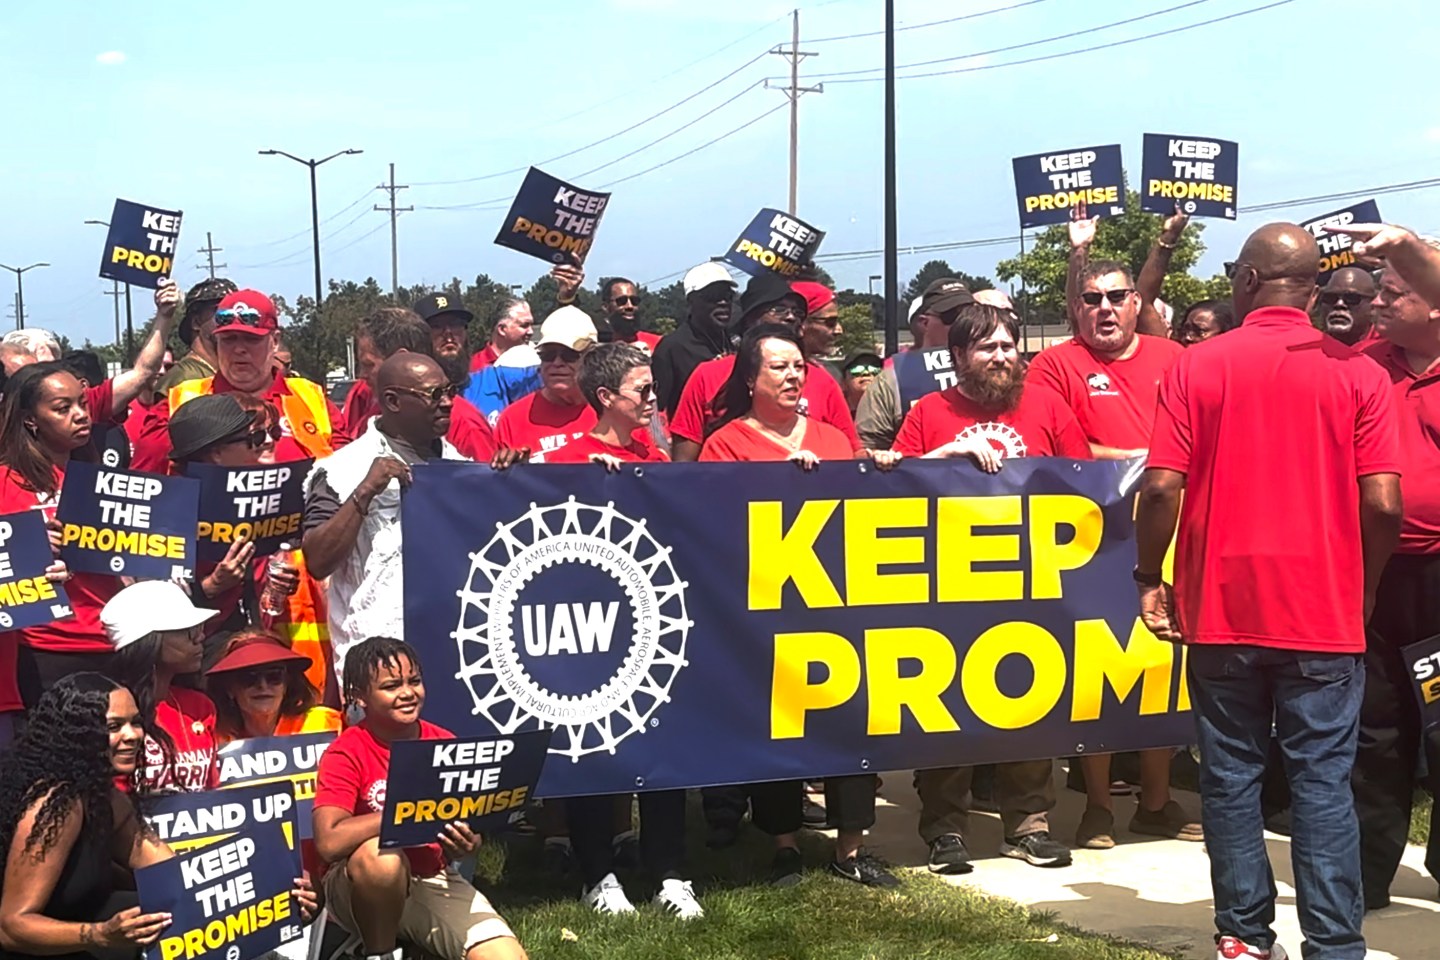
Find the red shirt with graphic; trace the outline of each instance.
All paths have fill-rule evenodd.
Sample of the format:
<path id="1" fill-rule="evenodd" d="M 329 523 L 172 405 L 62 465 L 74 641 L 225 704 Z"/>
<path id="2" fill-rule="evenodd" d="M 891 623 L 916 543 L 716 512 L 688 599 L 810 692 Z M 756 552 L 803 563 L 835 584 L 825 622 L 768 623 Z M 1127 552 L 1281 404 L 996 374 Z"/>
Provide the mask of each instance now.
<path id="1" fill-rule="evenodd" d="M 1148 449 L 1161 382 L 1184 350 L 1180 344 L 1164 338 L 1137 334 L 1139 345 L 1131 356 L 1123 360 L 1106 359 L 1075 338 L 1044 350 L 1031 361 L 1028 373 L 1030 384 L 1040 384 L 1053 389 L 1074 412 L 1089 442 L 1118 449 Z"/>
<path id="2" fill-rule="evenodd" d="M 343 731 L 322 755 L 319 763 L 313 808 L 337 807 L 356 817 L 384 811 L 391 745 L 379 741 L 363 722 Z M 428 877 L 442 873 L 446 867 L 446 858 L 438 843 L 404 848 L 413 876 Z M 454 740 L 454 735 L 445 728 L 420 720 L 419 740 Z"/>
<path id="3" fill-rule="evenodd" d="M 601 441 L 592 434 L 586 434 L 570 441 L 547 458 L 546 463 L 588 463 L 592 454 L 607 454 L 627 462 L 668 462 L 669 458 L 663 451 L 652 445 L 642 443 L 632 437 L 629 443 L 624 446 L 615 446 Z"/>
<path id="4" fill-rule="evenodd" d="M 550 462 L 549 456 L 569 443 L 590 433 L 597 424 L 597 416 L 588 403 L 562 405 L 545 398 L 544 390 L 532 393 L 510 405 L 501 414 L 495 426 L 496 441 L 503 447 L 513 448 L 530 447 L 532 463 Z M 635 442 L 648 446 L 653 446 L 648 430 L 638 428 L 633 435 Z"/>
<path id="5" fill-rule="evenodd" d="M 705 440 L 705 428 L 723 414 L 715 409 L 734 367 L 735 355 L 727 355 L 700 364 L 691 375 L 682 392 L 676 414 L 669 427 L 673 436 L 699 443 Z M 801 413 L 813 420 L 831 425 L 842 432 L 851 443 L 853 453 L 862 449 L 848 405 L 838 384 L 819 364 L 807 360 L 807 373 L 801 396 Z"/>
<path id="6" fill-rule="evenodd" d="M 1052 456 L 1091 460 L 1090 446 L 1074 414 L 1052 390 L 1040 385 L 1026 385 L 1015 408 L 998 413 L 984 408 L 965 397 L 956 386 L 928 395 L 917 402 L 906 415 L 892 449 L 907 456 L 922 456 L 951 442 L 981 436 L 1007 458 L 1031 456 Z"/>
<path id="7" fill-rule="evenodd" d="M 155 724 L 171 736 L 174 746 L 173 760 L 167 764 L 159 743 L 147 734 L 144 746 L 144 765 L 141 777 L 142 791 L 149 793 L 187 793 L 219 788 L 219 768 L 216 760 L 217 740 L 215 731 L 216 713 L 213 701 L 203 693 L 188 688 L 172 687 L 168 697 L 155 706 Z"/>

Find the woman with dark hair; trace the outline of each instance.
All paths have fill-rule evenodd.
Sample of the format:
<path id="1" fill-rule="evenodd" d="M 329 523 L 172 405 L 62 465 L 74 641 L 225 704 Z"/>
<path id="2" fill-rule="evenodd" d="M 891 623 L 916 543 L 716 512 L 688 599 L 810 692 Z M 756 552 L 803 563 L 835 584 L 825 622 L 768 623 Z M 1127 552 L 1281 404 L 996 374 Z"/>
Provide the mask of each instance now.
<path id="1" fill-rule="evenodd" d="M 133 692 L 146 730 L 145 753 L 136 784 L 139 794 L 193 792 L 216 788 L 219 784 L 215 733 L 216 707 L 209 697 L 195 689 L 178 685 L 176 680 L 196 677 L 202 665 L 201 625 L 215 615 L 215 611 L 195 607 L 180 586 L 169 581 L 142 581 L 126 587 L 106 604 L 100 615 L 106 631 L 117 652 L 111 674 Z"/>
<path id="2" fill-rule="evenodd" d="M 34 363 L 19 370 L 7 381 L 0 427 L 0 514 L 39 509 L 52 522 L 67 466 L 73 454 L 79 459 L 88 455 L 92 425 L 81 382 L 58 363 Z M 0 711 L 15 711 L 35 704 L 43 691 L 68 674 L 84 670 L 105 671 L 113 653 L 98 619 L 101 608 L 120 589 L 121 581 L 116 576 L 76 573 L 67 579 L 66 590 L 73 615 L 21 630 L 0 633 Z M 52 544 L 58 545 L 58 526 L 52 533 Z"/>
<path id="3" fill-rule="evenodd" d="M 337 710 L 319 705 L 320 694 L 305 675 L 312 662 L 268 631 L 251 630 L 238 633 L 229 639 L 220 658 L 206 673 L 217 716 L 216 737 L 221 745 L 232 740 L 341 730 L 341 716 Z"/>
<path id="4" fill-rule="evenodd" d="M 809 473 L 823 460 L 853 460 L 853 445 L 840 429 L 801 414 L 799 406 L 808 370 L 798 334 L 790 325 L 763 323 L 752 328 L 742 337 L 732 374 L 722 394 L 724 416 L 713 425 L 700 452 L 699 461 L 793 461 Z M 798 881 L 802 866 L 796 838 L 802 823 L 803 786 L 800 780 L 713 789 L 701 792 L 713 847 L 732 844 L 748 799 L 753 824 L 773 837 L 777 848 L 771 881 L 785 887 Z M 868 886 L 893 887 L 899 882 L 874 859 L 859 853 L 864 831 L 874 824 L 875 776 L 826 777 L 827 814 L 838 832 L 832 871 L 843 877 Z M 876 450 L 870 454 L 877 468 L 888 471 L 901 460 L 901 454 Z"/>
<path id="5" fill-rule="evenodd" d="M 8 850 L 0 895 L 0 955 L 84 957 L 87 951 L 134 949 L 153 943 L 171 920 L 167 914 L 141 914 L 135 894 L 115 891 L 113 865 L 131 870 L 171 858 L 171 850 L 147 829 L 128 797 L 115 786 L 116 779 L 134 781 L 144 732 L 134 697 L 122 686 L 98 673 L 84 672 L 62 678 L 40 698 L 30 716 L 27 731 L 0 763 L 0 849 Z"/>
<path id="6" fill-rule="evenodd" d="M 1180 322 L 1177 326 L 1175 339 L 1183 345 L 1189 347 L 1234 329 L 1237 325 L 1232 305 L 1229 301 L 1217 300 L 1204 300 L 1192 304 L 1185 312 Z"/>

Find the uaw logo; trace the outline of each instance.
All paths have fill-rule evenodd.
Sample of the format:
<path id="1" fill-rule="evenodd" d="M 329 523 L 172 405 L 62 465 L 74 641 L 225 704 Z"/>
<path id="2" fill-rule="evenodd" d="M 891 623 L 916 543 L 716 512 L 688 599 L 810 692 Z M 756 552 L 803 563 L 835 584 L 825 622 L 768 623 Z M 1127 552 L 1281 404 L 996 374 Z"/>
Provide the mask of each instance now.
<path id="1" fill-rule="evenodd" d="M 472 556 L 467 581 L 459 592 L 461 611 L 453 637 L 457 645 L 459 674 L 472 693 L 474 714 L 483 714 L 501 735 L 540 725 L 557 729 L 550 751 L 576 761 L 599 751 L 613 754 L 623 740 L 661 722 L 655 715 L 669 699 L 672 683 L 686 663 L 685 646 L 691 624 L 686 610 L 687 583 L 678 578 L 669 551 L 648 531 L 645 520 L 628 517 L 608 503 L 598 507 L 569 498 L 564 504 L 536 505 L 511 523 L 499 523 L 494 537 Z"/>
<path id="2" fill-rule="evenodd" d="M 1027 447 L 1021 435 L 1012 427 L 1006 424 L 993 422 L 975 424 L 956 434 L 955 441 L 963 441 L 978 437 L 984 440 L 1007 458 L 1021 458 L 1027 456 Z"/>

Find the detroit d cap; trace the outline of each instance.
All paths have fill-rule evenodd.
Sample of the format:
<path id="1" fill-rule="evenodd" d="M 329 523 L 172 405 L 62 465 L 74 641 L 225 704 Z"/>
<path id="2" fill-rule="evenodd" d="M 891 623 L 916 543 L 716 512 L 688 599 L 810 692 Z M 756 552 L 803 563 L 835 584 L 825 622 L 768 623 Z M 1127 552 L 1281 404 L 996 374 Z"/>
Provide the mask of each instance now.
<path id="1" fill-rule="evenodd" d="M 449 314 L 462 318 L 467 324 L 475 319 L 473 314 L 465 308 L 461 299 L 457 295 L 446 292 L 428 294 L 413 305 L 413 311 L 428 323 L 434 318 Z"/>

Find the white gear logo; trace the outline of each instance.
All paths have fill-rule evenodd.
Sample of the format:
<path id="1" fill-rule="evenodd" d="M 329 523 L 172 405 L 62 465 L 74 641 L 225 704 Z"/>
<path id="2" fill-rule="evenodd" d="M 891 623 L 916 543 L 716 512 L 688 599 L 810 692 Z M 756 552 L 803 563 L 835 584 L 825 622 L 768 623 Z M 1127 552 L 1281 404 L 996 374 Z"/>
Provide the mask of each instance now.
<path id="1" fill-rule="evenodd" d="M 564 503 L 541 506 L 532 502 L 528 511 L 510 523 L 496 523 L 497 532 L 483 548 L 471 555 L 471 569 L 458 595 L 462 604 L 454 638 L 461 667 L 456 678 L 465 681 L 473 697 L 473 714 L 483 714 L 501 734 L 511 734 L 532 719 L 557 730 L 550 752 L 578 761 L 583 756 L 601 751 L 614 754 L 621 740 L 658 722 L 650 718 L 668 698 L 675 676 L 687 663 L 684 656 L 690 626 L 685 600 L 686 582 L 680 580 L 670 560 L 670 549 L 651 536 L 644 519 L 635 520 L 615 510 L 613 501 L 601 506 L 580 503 L 572 496 Z M 634 626 L 620 664 L 603 684 L 579 696 L 559 695 L 544 688 L 524 667 L 513 635 L 512 620 L 520 594 L 534 577 L 553 566 L 582 563 L 605 572 L 625 594 Z"/>
<path id="2" fill-rule="evenodd" d="M 970 426 L 956 435 L 955 441 L 968 440 L 977 437 L 983 439 L 1007 458 L 1021 458 L 1027 456 L 1027 447 L 1021 435 L 1009 425 L 997 422 L 987 422 Z"/>

